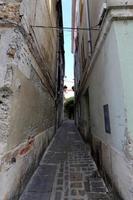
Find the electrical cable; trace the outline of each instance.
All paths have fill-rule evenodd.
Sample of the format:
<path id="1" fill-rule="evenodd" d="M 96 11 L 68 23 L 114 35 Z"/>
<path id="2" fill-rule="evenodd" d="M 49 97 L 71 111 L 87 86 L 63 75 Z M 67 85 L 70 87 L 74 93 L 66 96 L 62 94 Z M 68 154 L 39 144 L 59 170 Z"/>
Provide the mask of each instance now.
<path id="1" fill-rule="evenodd" d="M 73 31 L 71 30 L 80 31 L 89 31 L 94 30 L 98 30 L 100 29 L 96 27 L 100 26 L 98 25 L 88 28 L 76 27 L 78 28 L 70 27 L 64 27 L 50 26 L 35 25 L 31 25 L 32 28 L 39 28 L 50 29 L 54 29 L 64 31 L 62 30 L 67 31 Z"/>

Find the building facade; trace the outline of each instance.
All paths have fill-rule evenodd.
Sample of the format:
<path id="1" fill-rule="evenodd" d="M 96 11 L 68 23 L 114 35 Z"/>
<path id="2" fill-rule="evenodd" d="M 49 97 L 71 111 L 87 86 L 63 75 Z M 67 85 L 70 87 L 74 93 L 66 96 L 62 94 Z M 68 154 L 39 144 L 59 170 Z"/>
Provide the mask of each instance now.
<path id="1" fill-rule="evenodd" d="M 70 80 L 66 78 L 65 80 L 64 78 L 64 87 L 66 87 L 66 89 L 64 89 L 64 101 L 67 101 L 65 100 L 71 97 L 74 97 L 74 93 L 73 89 L 74 83 L 73 79 Z"/>
<path id="2" fill-rule="evenodd" d="M 76 109 L 75 114 L 76 122 L 85 140 L 91 144 L 92 153 L 101 172 L 104 176 L 111 184 L 115 192 L 116 190 L 122 199 L 129 200 L 133 199 L 133 95 L 132 91 L 133 79 L 133 45 L 133 1 L 131 0 L 84 0 L 73 0 L 72 17 L 72 26 L 75 28 L 72 34 L 72 49 L 75 59 L 75 87 Z"/>
<path id="3" fill-rule="evenodd" d="M 60 0 L 32 0 L 32 2 L 27 0 L 7 0 L 0 2 L 0 69 L 0 199 L 18 199 L 26 184 L 37 166 L 42 154 L 47 147 L 55 132 L 55 128 L 59 126 L 62 120 L 63 106 L 63 88 L 64 66 L 64 49 L 63 32 L 58 29 L 53 29 L 52 27 L 63 27 L 62 16 L 62 6 Z"/>

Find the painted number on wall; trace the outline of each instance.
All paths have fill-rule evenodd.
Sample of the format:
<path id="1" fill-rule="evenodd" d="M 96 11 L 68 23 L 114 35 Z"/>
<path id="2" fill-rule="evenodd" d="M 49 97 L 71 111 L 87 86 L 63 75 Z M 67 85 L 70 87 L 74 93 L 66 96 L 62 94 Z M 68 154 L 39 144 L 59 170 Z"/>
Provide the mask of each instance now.
<path id="1" fill-rule="evenodd" d="M 111 130 L 110 121 L 109 108 L 108 104 L 107 104 L 103 106 L 104 112 L 104 117 L 105 125 L 105 129 L 106 133 L 107 133 L 111 134 Z"/>

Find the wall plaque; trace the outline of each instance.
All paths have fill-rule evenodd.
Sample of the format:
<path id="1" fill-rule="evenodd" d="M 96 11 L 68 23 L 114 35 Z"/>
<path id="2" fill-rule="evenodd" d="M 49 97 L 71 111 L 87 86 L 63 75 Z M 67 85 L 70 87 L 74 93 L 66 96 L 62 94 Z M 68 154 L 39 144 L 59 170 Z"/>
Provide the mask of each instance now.
<path id="1" fill-rule="evenodd" d="M 111 134 L 111 130 L 110 121 L 109 109 L 109 105 L 107 104 L 103 106 L 104 111 L 104 115 L 105 129 L 106 133 L 107 133 Z"/>

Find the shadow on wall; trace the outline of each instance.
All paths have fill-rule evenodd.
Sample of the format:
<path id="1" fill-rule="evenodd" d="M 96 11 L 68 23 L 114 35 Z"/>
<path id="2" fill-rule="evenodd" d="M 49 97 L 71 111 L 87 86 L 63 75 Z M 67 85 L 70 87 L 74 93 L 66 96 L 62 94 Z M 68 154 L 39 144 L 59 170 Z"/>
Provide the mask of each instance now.
<path id="1" fill-rule="evenodd" d="M 66 100 L 64 104 L 64 113 L 65 119 L 74 119 L 74 97 L 71 97 L 67 99 Z"/>

